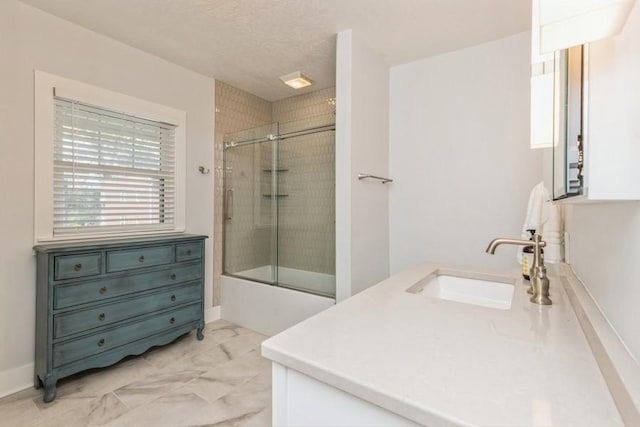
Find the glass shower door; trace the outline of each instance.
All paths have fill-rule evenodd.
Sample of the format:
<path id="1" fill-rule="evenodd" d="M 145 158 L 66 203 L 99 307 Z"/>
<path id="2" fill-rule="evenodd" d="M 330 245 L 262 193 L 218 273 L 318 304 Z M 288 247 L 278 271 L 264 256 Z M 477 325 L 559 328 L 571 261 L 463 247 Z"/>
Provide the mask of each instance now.
<path id="1" fill-rule="evenodd" d="M 260 282 L 335 298 L 335 182 L 334 115 L 310 117 L 302 121 L 274 124 L 229 135 L 225 138 L 224 217 L 224 247 L 223 262 L 225 274 Z"/>
<path id="2" fill-rule="evenodd" d="M 334 115 L 330 114 L 293 122 L 281 123 L 279 128 L 278 179 L 277 187 L 279 193 L 277 250 L 278 256 L 277 271 L 279 286 L 335 298 L 335 182 Z"/>
<path id="3" fill-rule="evenodd" d="M 278 149 L 277 142 L 271 135 L 277 135 L 277 126 L 269 125 L 228 135 L 225 139 L 224 202 L 224 247 L 223 262 L 225 274 L 271 284 L 277 284 L 277 213 L 278 207 L 277 174 L 273 173 L 272 165 Z"/>

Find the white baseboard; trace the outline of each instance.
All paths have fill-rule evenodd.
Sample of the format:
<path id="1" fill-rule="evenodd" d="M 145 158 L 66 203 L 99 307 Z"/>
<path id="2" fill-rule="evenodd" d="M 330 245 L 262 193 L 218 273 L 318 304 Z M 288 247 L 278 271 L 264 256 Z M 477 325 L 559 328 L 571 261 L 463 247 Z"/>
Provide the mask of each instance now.
<path id="1" fill-rule="evenodd" d="M 205 323 L 209 323 L 221 319 L 221 306 L 219 305 L 217 306 L 209 307 L 205 308 Z"/>
<path id="2" fill-rule="evenodd" d="M 0 372 L 0 398 L 28 388 L 33 387 L 34 369 L 34 363 L 30 363 L 19 367 Z"/>

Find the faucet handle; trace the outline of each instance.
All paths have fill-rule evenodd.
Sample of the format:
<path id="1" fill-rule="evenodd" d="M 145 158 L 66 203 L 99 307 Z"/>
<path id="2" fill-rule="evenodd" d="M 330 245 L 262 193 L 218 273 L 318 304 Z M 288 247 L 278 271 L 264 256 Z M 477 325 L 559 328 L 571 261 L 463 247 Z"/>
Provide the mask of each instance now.
<path id="1" fill-rule="evenodd" d="M 533 256 L 534 254 L 533 266 L 536 267 L 544 266 L 543 252 L 542 250 L 546 245 L 546 241 L 542 240 L 542 236 L 536 232 L 533 237 L 533 247 L 534 251 Z"/>
<path id="2" fill-rule="evenodd" d="M 545 247 L 547 243 L 545 240 L 542 240 L 542 235 L 538 233 L 535 233 L 533 237 L 533 239 L 534 243 L 540 247 Z"/>

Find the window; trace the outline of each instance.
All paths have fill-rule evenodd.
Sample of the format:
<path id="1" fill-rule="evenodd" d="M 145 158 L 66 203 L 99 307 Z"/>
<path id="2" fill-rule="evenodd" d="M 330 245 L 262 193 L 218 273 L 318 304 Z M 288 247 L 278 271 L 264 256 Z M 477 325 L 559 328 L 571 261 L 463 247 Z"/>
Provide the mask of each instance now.
<path id="1" fill-rule="evenodd" d="M 183 231 L 184 197 L 183 193 L 184 171 L 184 113 L 169 108 L 37 71 L 36 79 L 36 242 L 54 240 L 179 231 Z"/>
<path id="2" fill-rule="evenodd" d="M 53 236 L 75 233 L 79 230 L 125 229 L 159 227 L 173 228 L 175 216 L 174 141 L 174 126 L 100 108 L 55 96 L 54 172 L 53 181 Z"/>

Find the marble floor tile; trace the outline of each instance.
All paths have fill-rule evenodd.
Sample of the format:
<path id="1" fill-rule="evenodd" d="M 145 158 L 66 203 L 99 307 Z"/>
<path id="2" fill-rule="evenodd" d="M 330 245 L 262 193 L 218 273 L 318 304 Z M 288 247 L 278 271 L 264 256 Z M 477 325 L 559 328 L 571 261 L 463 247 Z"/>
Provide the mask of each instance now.
<path id="1" fill-rule="evenodd" d="M 271 406 L 270 371 L 258 374 L 257 376 L 235 388 L 230 392 L 215 401 L 209 405 L 205 406 L 195 413 L 189 419 L 192 425 L 197 426 L 240 425 L 247 422 L 252 418 L 257 416 Z"/>
<path id="2" fill-rule="evenodd" d="M 202 344 L 205 341 L 199 341 L 195 338 L 195 334 L 192 332 L 175 340 L 171 345 L 155 347 L 142 354 L 142 356 L 148 363 L 157 368 L 164 368 L 174 361 L 184 356 L 200 350 L 203 348 Z"/>
<path id="3" fill-rule="evenodd" d="M 190 393 L 172 392 L 144 405 L 138 407 L 104 425 L 111 427 L 149 426 L 158 427 L 174 427 L 187 426 L 191 425 L 190 419 L 197 413 L 201 411 L 209 405 L 208 403 L 194 393 Z"/>
<path id="4" fill-rule="evenodd" d="M 90 392 L 94 392 L 103 394 L 120 388 L 137 380 L 149 377 L 160 372 L 160 370 L 149 363 L 143 357 L 132 356 L 111 367 L 97 370 L 95 374 L 86 382 L 85 389 Z"/>
<path id="5" fill-rule="evenodd" d="M 259 349 L 254 349 L 226 363 L 215 367 L 207 371 L 206 375 L 211 377 L 223 379 L 244 378 L 253 377 L 264 372 L 270 372 L 271 368 L 271 362 L 267 359 L 261 356 Z"/>
<path id="6" fill-rule="evenodd" d="M 156 374 L 132 383 L 118 389 L 114 393 L 127 407 L 131 409 L 154 400 L 159 397 L 164 395 L 203 374 L 205 370 L 187 370 L 173 372 Z"/>
<path id="7" fill-rule="evenodd" d="M 41 394 L 35 402 L 42 411 L 52 413 L 66 410 L 59 406 L 73 406 L 76 400 L 86 398 L 93 400 L 103 395 L 140 379 L 148 377 L 161 372 L 141 357 L 129 357 L 111 366 L 105 368 L 89 370 L 60 380 L 57 387 L 56 400 L 50 403 L 43 403 Z"/>
<path id="8" fill-rule="evenodd" d="M 238 427 L 272 427 L 272 410 L 270 404 L 268 407 L 254 416 L 242 421 L 238 425 Z"/>
<path id="9" fill-rule="evenodd" d="M 213 334 L 219 337 L 215 339 L 219 342 L 223 342 L 224 336 L 228 336 L 232 337 L 247 334 L 256 334 L 256 332 L 252 330 L 245 328 L 223 320 L 217 320 L 219 321 L 212 322 L 206 325 L 205 333 L 209 335 Z"/>
<path id="10" fill-rule="evenodd" d="M 73 389 L 71 393 L 67 395 L 60 393 L 53 402 L 46 403 L 42 400 L 42 396 L 37 397 L 33 401 L 38 408 L 43 417 L 49 418 L 56 417 L 63 414 L 80 407 L 84 407 L 89 405 L 97 399 L 101 398 L 101 396 L 93 393 L 89 394 L 85 394 L 80 390 Z M 66 386 L 67 390 L 71 389 L 71 386 Z"/>
<path id="11" fill-rule="evenodd" d="M 238 358 L 219 365 L 183 386 L 180 391 L 196 393 L 210 403 L 212 403 L 223 396 L 229 393 L 236 387 L 250 380 L 262 372 L 270 370 L 270 362 L 262 357 L 256 350 L 253 350 Z"/>
<path id="12" fill-rule="evenodd" d="M 231 360 L 231 355 L 222 347 L 223 343 L 219 345 L 215 345 L 203 346 L 199 351 L 192 351 L 175 358 L 163 367 L 163 371 L 170 371 L 170 372 L 188 369 L 197 369 L 205 371 Z"/>
<path id="13" fill-rule="evenodd" d="M 51 417 L 44 417 L 44 420 L 35 427 L 89 427 L 102 426 L 112 420 L 117 418 L 129 410 L 116 396 L 112 391 L 84 405 L 80 405 L 64 413 Z"/>
<path id="14" fill-rule="evenodd" d="M 234 327 L 236 328 L 222 328 L 217 330 L 233 330 L 234 336 L 224 336 L 221 342 L 216 340 L 221 336 L 213 334 L 206 336 L 199 346 L 183 354 L 176 351 L 172 360 L 164 360 L 162 364 L 164 370 L 173 371 L 187 369 L 200 369 L 209 370 L 224 363 L 242 356 L 254 350 L 259 350 L 261 344 L 267 337 L 246 329 Z"/>
<path id="15" fill-rule="evenodd" d="M 261 372 L 250 380 L 235 388 L 233 391 L 222 398 L 225 402 L 235 404 L 249 404 L 252 406 L 264 406 L 271 401 L 271 369 Z"/>
<path id="16" fill-rule="evenodd" d="M 238 357 L 252 350 L 260 349 L 260 344 L 268 337 L 251 331 L 246 333 L 240 334 L 236 337 L 220 344 L 220 347 L 232 358 Z"/>
<path id="17" fill-rule="evenodd" d="M 155 367 L 163 369 L 174 363 L 185 356 L 193 356 L 194 353 L 203 353 L 203 350 L 219 346 L 223 343 L 238 336 L 250 335 L 256 333 L 248 329 L 243 328 L 223 320 L 217 320 L 206 325 L 204 331 L 204 340 L 198 341 L 195 337 L 195 331 L 177 339 L 174 343 L 179 345 L 173 345 L 168 348 L 162 347 L 157 347 L 145 352 L 142 356 L 145 360 Z"/>
<path id="18" fill-rule="evenodd" d="M 199 424 L 195 424 L 189 427 L 237 427 L 246 426 L 253 421 L 256 426 L 270 426 L 270 423 L 265 425 L 260 423 L 259 419 L 261 415 L 265 411 L 260 411 L 262 412 L 244 414 L 237 417 L 213 424 L 209 424 L 203 425 Z"/>
<path id="19" fill-rule="evenodd" d="M 16 427 L 31 426 L 37 424 L 43 418 L 33 400 L 42 391 L 31 388 L 11 395 L 4 398 L 0 399 L 0 425 L 14 426 Z"/>
<path id="20" fill-rule="evenodd" d="M 33 400 L 41 412 L 52 418 L 78 407 L 90 405 L 99 400 L 106 394 L 133 382 L 139 379 L 146 378 L 160 371 L 139 357 L 131 357 L 121 361 L 114 365 L 105 368 L 86 371 L 60 380 L 57 385 L 56 399 L 52 402 L 46 403 L 42 400 L 42 392 Z"/>
<path id="21" fill-rule="evenodd" d="M 151 426 L 155 427 L 202 426 L 269 427 L 271 423 L 270 362 L 260 356 L 260 344 L 266 337 L 255 332 L 222 320 L 206 324 L 204 341 L 198 341 L 192 332 L 167 345 L 151 349 L 140 356 L 129 357 L 110 367 L 83 372 L 58 381 L 57 398 L 51 403 L 42 402 L 42 390 L 31 389 L 0 399 L 0 426 L 19 427 Z"/>

